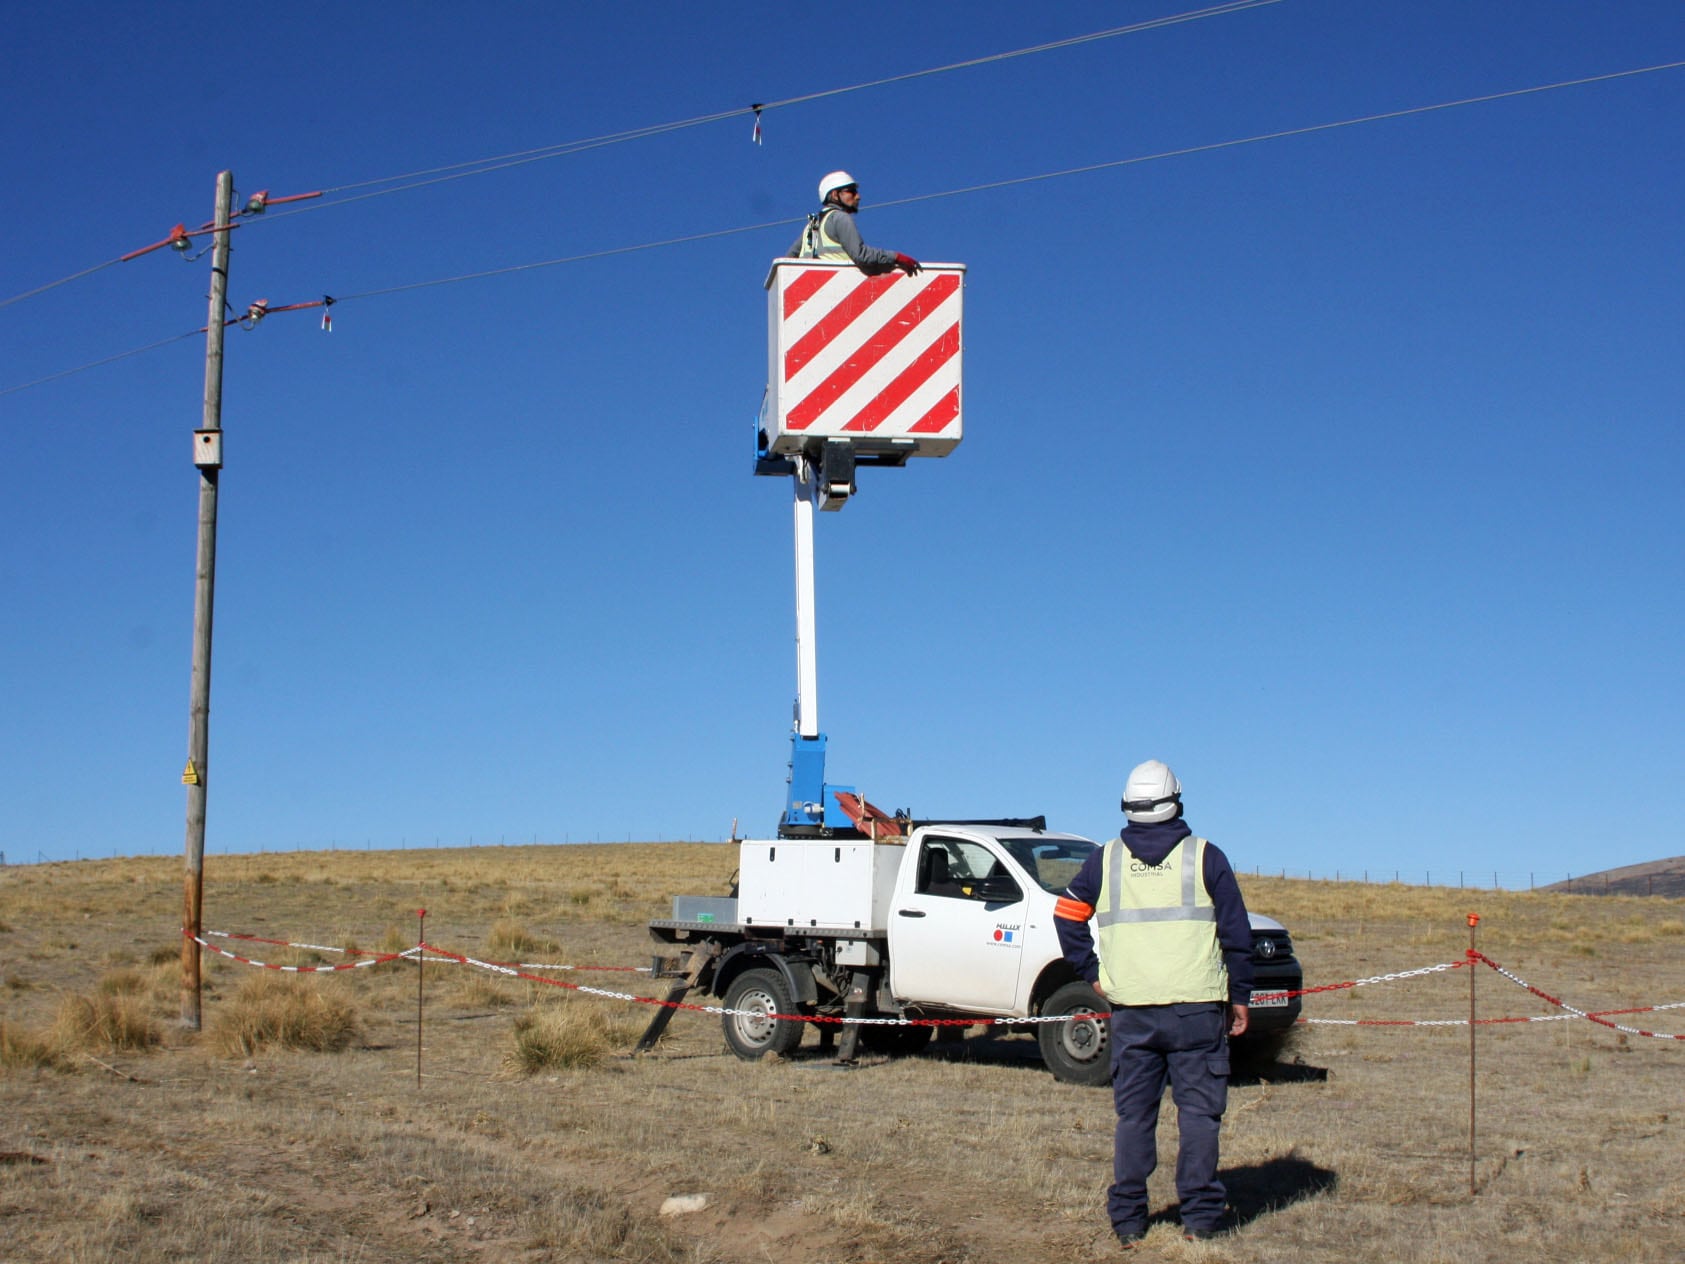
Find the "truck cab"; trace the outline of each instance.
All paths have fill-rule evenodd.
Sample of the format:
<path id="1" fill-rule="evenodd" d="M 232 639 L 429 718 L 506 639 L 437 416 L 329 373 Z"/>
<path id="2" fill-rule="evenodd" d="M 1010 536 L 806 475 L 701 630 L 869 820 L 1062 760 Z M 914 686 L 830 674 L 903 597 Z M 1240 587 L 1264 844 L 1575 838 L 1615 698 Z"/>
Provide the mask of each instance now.
<path id="1" fill-rule="evenodd" d="M 1023 1016 L 1030 1013 L 1038 982 L 1049 964 L 1062 959 L 1053 920 L 1055 902 L 1095 844 L 1081 837 L 1014 828 L 934 825 L 916 831 L 901 866 L 888 920 L 890 992 L 896 1006 L 962 1010 L 996 1016 Z"/>

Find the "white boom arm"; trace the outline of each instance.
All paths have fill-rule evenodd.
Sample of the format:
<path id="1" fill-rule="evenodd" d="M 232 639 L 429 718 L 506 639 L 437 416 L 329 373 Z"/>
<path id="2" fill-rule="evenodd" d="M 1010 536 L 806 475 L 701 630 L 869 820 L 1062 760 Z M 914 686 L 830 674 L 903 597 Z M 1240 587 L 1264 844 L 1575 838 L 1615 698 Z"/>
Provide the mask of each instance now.
<path id="1" fill-rule="evenodd" d="M 806 458 L 796 458 L 794 513 L 797 667 L 796 723 L 798 735 L 804 738 L 818 738 L 816 616 L 814 550 L 814 510 L 819 494 L 819 473 Z"/>

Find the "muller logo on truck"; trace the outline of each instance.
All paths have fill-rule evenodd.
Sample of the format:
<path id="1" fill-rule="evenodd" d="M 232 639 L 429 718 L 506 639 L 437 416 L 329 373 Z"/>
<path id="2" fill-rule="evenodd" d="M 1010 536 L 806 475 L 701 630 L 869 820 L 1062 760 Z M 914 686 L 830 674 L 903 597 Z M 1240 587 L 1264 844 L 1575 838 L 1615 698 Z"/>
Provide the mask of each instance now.
<path id="1" fill-rule="evenodd" d="M 930 264 L 917 276 L 867 276 L 852 266 L 781 258 L 769 274 L 769 379 L 764 425 L 772 455 L 798 455 L 811 440 L 838 437 L 856 440 L 862 451 L 899 449 L 909 456 L 945 456 L 961 439 L 961 323 L 964 264 Z"/>

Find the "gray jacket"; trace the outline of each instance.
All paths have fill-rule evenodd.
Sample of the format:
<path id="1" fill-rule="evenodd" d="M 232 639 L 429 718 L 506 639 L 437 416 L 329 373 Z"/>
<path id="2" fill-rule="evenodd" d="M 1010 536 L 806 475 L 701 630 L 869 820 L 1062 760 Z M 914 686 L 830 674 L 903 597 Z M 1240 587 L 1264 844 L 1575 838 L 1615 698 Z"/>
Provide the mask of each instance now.
<path id="1" fill-rule="evenodd" d="M 867 275 L 879 275 L 893 270 L 896 265 L 897 252 L 870 246 L 862 240 L 853 214 L 835 207 L 821 209 L 818 217 L 826 233 L 841 246 L 855 265 Z M 805 230 L 787 252 L 789 257 L 802 257 L 802 246 L 807 234 Z"/>

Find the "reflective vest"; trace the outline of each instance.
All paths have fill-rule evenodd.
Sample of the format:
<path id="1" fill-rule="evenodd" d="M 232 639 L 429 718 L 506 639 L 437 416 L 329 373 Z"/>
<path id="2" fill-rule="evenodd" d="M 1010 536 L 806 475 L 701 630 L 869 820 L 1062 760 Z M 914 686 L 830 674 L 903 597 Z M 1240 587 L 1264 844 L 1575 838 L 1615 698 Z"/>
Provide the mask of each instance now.
<path id="1" fill-rule="evenodd" d="M 1217 936 L 1215 908 L 1203 881 L 1203 859 L 1206 840 L 1190 837 L 1182 839 L 1160 865 L 1150 865 L 1136 858 L 1118 837 L 1106 843 L 1102 860 L 1102 882 L 1095 916 L 1101 987 L 1113 1004 L 1137 1006 L 1228 1000 L 1228 975 Z"/>
<path id="2" fill-rule="evenodd" d="M 840 244 L 824 230 L 832 210 L 827 209 L 810 216 L 803 234 L 798 257 L 840 262 L 851 262 L 847 253 Z"/>

